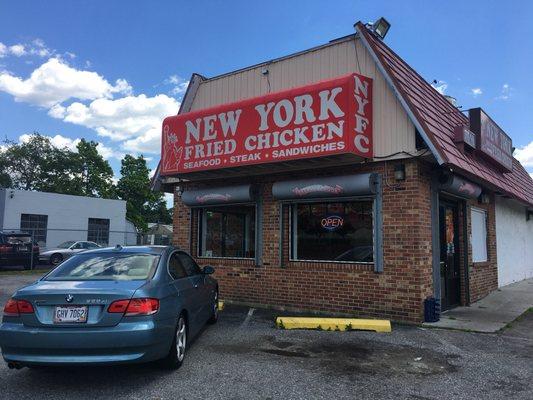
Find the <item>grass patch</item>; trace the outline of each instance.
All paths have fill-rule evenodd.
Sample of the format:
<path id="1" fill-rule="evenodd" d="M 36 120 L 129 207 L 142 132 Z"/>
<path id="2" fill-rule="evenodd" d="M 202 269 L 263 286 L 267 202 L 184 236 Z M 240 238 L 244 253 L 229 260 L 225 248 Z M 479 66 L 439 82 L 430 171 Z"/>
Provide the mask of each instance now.
<path id="1" fill-rule="evenodd" d="M 50 271 L 50 269 L 44 269 L 24 270 L 1 270 L 0 268 L 0 276 L 11 275 L 38 275 L 42 276 Z"/>
<path id="2" fill-rule="evenodd" d="M 497 332 L 500 332 L 512 328 L 514 323 L 519 322 L 524 319 L 527 314 L 533 312 L 533 307 L 530 307 L 524 312 L 514 320 L 508 323 L 502 328 Z"/>

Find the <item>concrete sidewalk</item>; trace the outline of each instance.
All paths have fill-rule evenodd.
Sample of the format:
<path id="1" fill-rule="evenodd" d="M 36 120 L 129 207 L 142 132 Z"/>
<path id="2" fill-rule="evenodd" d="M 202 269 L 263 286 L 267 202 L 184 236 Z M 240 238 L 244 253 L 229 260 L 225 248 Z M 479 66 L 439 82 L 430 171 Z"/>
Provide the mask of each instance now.
<path id="1" fill-rule="evenodd" d="M 479 301 L 467 307 L 457 307 L 451 310 L 445 311 L 441 316 L 440 322 L 432 323 L 424 323 L 423 326 L 429 327 L 468 330 L 477 332 L 490 333 L 496 332 L 504 327 L 529 309 L 533 307 L 533 278 L 525 280 L 503 287 L 495 291 Z"/>

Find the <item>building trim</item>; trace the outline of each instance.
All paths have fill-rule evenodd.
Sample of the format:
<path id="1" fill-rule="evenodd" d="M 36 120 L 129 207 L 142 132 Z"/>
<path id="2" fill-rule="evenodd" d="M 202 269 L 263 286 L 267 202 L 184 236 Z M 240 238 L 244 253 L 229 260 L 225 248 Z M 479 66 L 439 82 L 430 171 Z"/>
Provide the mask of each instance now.
<path id="1" fill-rule="evenodd" d="M 361 23 L 357 23 L 355 27 L 364 46 L 369 53 L 391 89 L 420 134 L 436 159 L 439 165 L 445 164 L 445 160 L 439 152 L 420 122 L 411 109 L 404 97 L 396 86 L 392 78 L 384 66 L 368 41 L 359 25 Z"/>

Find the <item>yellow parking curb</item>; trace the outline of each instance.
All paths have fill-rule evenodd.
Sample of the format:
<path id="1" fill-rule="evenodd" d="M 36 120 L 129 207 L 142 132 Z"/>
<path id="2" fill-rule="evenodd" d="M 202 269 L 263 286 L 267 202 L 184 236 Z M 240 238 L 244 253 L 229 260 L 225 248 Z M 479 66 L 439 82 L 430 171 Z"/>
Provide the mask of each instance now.
<path id="1" fill-rule="evenodd" d="M 224 309 L 224 301 L 218 301 L 218 310 L 221 311 Z"/>
<path id="2" fill-rule="evenodd" d="M 283 329 L 314 329 L 330 331 L 363 330 L 368 330 L 378 332 L 391 332 L 391 325 L 389 320 L 360 319 L 346 318 L 330 318 L 308 317 L 277 317 L 276 322 L 276 327 Z"/>

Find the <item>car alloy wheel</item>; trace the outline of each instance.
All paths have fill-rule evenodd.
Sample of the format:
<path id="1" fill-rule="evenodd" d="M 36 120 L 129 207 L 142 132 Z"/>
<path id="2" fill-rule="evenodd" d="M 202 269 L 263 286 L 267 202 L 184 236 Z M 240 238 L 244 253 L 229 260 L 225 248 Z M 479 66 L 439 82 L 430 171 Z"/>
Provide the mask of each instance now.
<path id="1" fill-rule="evenodd" d="M 50 262 L 53 266 L 57 266 L 58 265 L 62 262 L 63 258 L 60 254 L 55 254 L 51 256 L 50 261 Z"/>
<path id="2" fill-rule="evenodd" d="M 185 320 L 183 316 L 180 316 L 178 323 L 178 327 L 176 333 L 176 347 L 177 359 L 180 364 L 184 360 L 185 355 L 187 340 L 187 333 Z"/>

